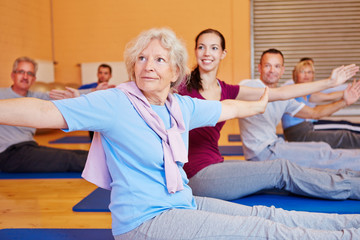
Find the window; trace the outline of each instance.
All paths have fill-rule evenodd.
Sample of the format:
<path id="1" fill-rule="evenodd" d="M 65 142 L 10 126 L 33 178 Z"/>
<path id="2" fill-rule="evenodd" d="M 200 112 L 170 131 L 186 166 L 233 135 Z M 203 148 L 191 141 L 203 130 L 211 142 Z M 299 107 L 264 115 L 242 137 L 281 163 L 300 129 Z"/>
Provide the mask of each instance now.
<path id="1" fill-rule="evenodd" d="M 321 79 L 329 77 L 332 69 L 338 66 L 354 63 L 360 66 L 360 1 L 358 0 L 290 0 L 252 0 L 251 6 L 252 16 L 252 65 L 252 78 L 259 78 L 257 67 L 262 52 L 270 48 L 276 48 L 284 53 L 285 61 L 285 72 L 280 82 L 292 79 L 292 70 L 301 57 L 310 57 L 314 59 L 316 72 L 315 79 Z M 355 77 L 360 79 L 359 72 Z"/>

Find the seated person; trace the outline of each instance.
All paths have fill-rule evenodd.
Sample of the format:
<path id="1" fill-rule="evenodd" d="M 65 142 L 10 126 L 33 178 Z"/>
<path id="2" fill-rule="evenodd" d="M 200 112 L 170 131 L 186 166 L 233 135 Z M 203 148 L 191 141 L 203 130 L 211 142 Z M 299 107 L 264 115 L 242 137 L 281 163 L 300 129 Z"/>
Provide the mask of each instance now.
<path id="1" fill-rule="evenodd" d="M 223 102 L 202 100 L 174 94 L 173 90 L 184 80 L 187 72 L 187 49 L 170 29 L 151 29 L 140 34 L 125 50 L 125 61 L 131 81 L 120 85 L 116 88 L 100 91 L 74 98 L 50 102 L 37 99 L 0 100 L 0 123 L 35 127 L 60 128 L 66 131 L 83 130 L 96 131 L 83 175 L 86 179 L 104 188 L 111 189 L 110 209 L 112 218 L 112 232 L 115 240 L 141 239 L 265 239 L 342 239 L 360 239 L 360 215 L 345 215 L 296 212 L 260 206 L 249 207 L 217 199 L 193 196 L 183 166 L 187 159 L 187 145 L 189 131 L 194 128 L 214 125 L 228 119 L 254 115 L 264 111 L 267 103 L 269 90 L 265 89 L 262 96 L 255 101 L 224 100 Z"/>
<path id="2" fill-rule="evenodd" d="M 102 65 L 99 65 L 97 73 L 98 81 L 93 83 L 83 85 L 77 89 L 66 87 L 66 90 L 62 90 L 56 89 L 50 91 L 50 95 L 52 99 L 62 99 L 76 97 L 80 96 L 80 94 L 87 94 L 94 91 L 100 90 L 104 90 L 109 88 L 113 88 L 116 86 L 114 85 L 110 85 L 109 82 L 112 76 L 112 69 L 110 65 L 104 64 L 100 64 Z M 93 136 L 94 132 L 93 131 L 89 131 L 89 136 L 92 141 Z"/>
<path id="3" fill-rule="evenodd" d="M 33 137 L 37 128 L 16 126 L 0 125 L 0 171 L 5 172 L 81 172 L 84 168 L 88 152 L 81 150 L 70 150 L 53 148 L 37 145 Z M 37 64 L 33 59 L 26 57 L 20 57 L 15 60 L 12 71 L 11 76 L 13 82 L 12 86 L 5 88 L 0 88 L 0 99 L 21 98 L 37 98 L 47 100 L 51 100 L 47 93 L 28 91 L 36 79 Z"/>
<path id="4" fill-rule="evenodd" d="M 217 123 L 214 127 L 203 127 L 194 129 L 189 132 L 189 145 L 188 162 L 184 165 L 184 169 L 189 179 L 189 185 L 196 196 L 212 197 L 227 200 L 237 199 L 263 190 L 276 189 L 285 190 L 296 194 L 328 199 L 351 198 L 347 193 L 357 191 L 356 182 L 360 182 L 360 172 L 350 171 L 324 171 L 299 166 L 284 159 L 280 159 L 262 162 L 235 160 L 224 160 L 221 155 L 218 146 L 221 130 L 226 121 Z M 252 89 L 237 85 L 230 85 L 218 79 L 217 74 L 221 60 L 225 58 L 227 52 L 225 48 L 225 39 L 219 31 L 212 29 L 206 29 L 198 34 L 195 40 L 195 53 L 197 65 L 191 73 L 190 78 L 185 84 L 179 87 L 180 94 L 202 99 L 213 100 L 240 99 L 242 95 L 247 95 L 255 94 L 258 88 Z M 352 184 L 346 185 L 349 180 Z M 204 61 L 211 58 L 211 61 Z"/>
<path id="5" fill-rule="evenodd" d="M 98 81 L 93 83 L 87 84 L 81 86 L 77 89 L 69 87 L 65 87 L 65 90 L 59 89 L 52 89 L 49 93 L 50 97 L 57 100 L 61 99 L 77 97 L 81 95 L 82 94 L 87 94 L 94 91 L 99 90 L 104 90 L 110 88 L 114 88 L 115 86 L 116 85 L 109 84 L 109 82 L 112 76 L 112 69 L 110 65 L 104 64 L 100 64 L 102 65 L 99 65 L 97 73 Z"/>
<path id="6" fill-rule="evenodd" d="M 78 91 L 82 94 L 84 94 L 97 90 L 105 89 L 115 87 L 115 85 L 109 85 L 109 82 L 112 76 L 112 69 L 110 65 L 106 64 L 102 64 L 100 65 L 99 66 L 97 72 L 98 81 L 93 83 L 81 85 L 78 89 L 81 91 Z"/>
<path id="7" fill-rule="evenodd" d="M 333 148 L 344 148 L 349 149 L 360 148 L 360 132 L 356 132 L 349 130 L 359 128 L 352 125 L 348 125 L 348 122 L 341 122 L 339 126 L 339 122 L 327 121 L 322 121 L 322 123 L 332 124 L 335 130 L 327 129 L 325 124 L 315 125 L 318 121 L 314 119 L 305 119 L 294 117 L 288 114 L 284 114 L 282 118 L 282 127 L 283 125 L 285 140 L 293 142 L 301 142 L 320 141 L 328 143 Z M 337 91 L 329 93 L 318 92 L 305 96 L 296 98 L 297 102 L 302 102 L 308 106 L 319 108 L 328 108 L 340 102 L 350 102 L 346 100 L 357 95 L 353 92 L 355 88 L 359 88 L 358 84 L 352 85 L 351 84 L 343 91 Z M 309 60 L 303 60 L 296 65 L 293 71 L 293 79 L 296 84 L 300 83 L 311 82 L 314 80 L 315 69 L 314 68 L 313 61 Z M 342 125 L 348 126 L 347 129 L 338 129 Z M 317 126 L 322 129 L 316 129 Z"/>
<path id="8" fill-rule="evenodd" d="M 300 118 L 320 118 L 329 115 L 348 104 L 344 101 L 337 102 L 334 107 L 322 109 L 310 107 L 293 99 L 286 100 L 285 96 L 288 94 L 293 94 L 294 89 L 289 90 L 289 92 L 283 91 L 283 101 L 269 102 L 264 113 L 253 116 L 238 119 L 245 158 L 248 160 L 257 161 L 280 159 L 285 159 L 302 166 L 316 168 L 345 169 L 360 170 L 360 149 L 334 149 L 328 144 L 324 142 L 288 142 L 276 135 L 276 128 L 280 122 L 283 115 L 287 113 Z M 276 49 L 269 49 L 263 52 L 258 65 L 258 69 L 260 73 L 260 79 L 256 79 L 240 82 L 241 86 L 256 87 L 261 88 L 268 87 L 274 90 L 279 89 L 277 85 L 285 70 L 283 53 Z M 306 83 L 285 86 L 281 87 L 302 86 L 309 84 L 310 91 L 317 92 L 324 90 L 315 89 L 315 86 L 341 79 L 341 83 L 334 85 L 328 85 L 328 88 L 340 85 L 353 76 L 359 71 L 358 67 L 352 64 L 347 66 L 342 66 L 333 70 L 330 77 L 327 79 Z M 355 98 L 351 98 L 355 101 L 360 97 L 360 90 L 355 87 Z M 311 93 L 297 95 L 303 96 Z"/>

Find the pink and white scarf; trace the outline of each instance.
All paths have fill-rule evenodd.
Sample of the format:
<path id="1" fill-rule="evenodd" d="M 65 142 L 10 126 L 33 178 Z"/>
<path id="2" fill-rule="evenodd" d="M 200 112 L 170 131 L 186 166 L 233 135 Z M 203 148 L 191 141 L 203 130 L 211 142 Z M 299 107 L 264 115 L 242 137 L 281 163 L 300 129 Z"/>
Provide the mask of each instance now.
<path id="1" fill-rule="evenodd" d="M 128 82 L 119 85 L 116 87 L 125 93 L 136 110 L 153 131 L 161 138 L 164 155 L 164 165 L 167 189 L 169 193 L 174 193 L 183 189 L 183 184 L 180 172 L 176 162 L 186 163 L 188 161 L 186 148 L 181 136 L 181 135 L 185 130 L 185 126 L 181 110 L 179 105 L 175 98 L 172 94 L 168 94 L 165 104 L 170 113 L 171 121 L 171 129 L 165 129 L 165 125 L 159 116 L 152 110 L 151 106 L 146 98 L 136 85 L 135 82 Z M 82 177 L 100 187 L 107 189 L 111 189 L 110 185 L 112 181 L 109 171 L 107 167 L 105 153 L 101 141 L 100 134 L 95 131 L 85 167 L 82 174 Z"/>

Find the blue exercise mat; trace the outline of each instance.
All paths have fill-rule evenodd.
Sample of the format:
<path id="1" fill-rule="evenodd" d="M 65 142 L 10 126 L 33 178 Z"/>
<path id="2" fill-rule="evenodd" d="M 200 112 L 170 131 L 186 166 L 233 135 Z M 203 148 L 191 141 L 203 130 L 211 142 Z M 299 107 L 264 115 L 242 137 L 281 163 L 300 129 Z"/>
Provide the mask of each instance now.
<path id="1" fill-rule="evenodd" d="M 90 143 L 91 141 L 89 136 L 66 136 L 64 137 L 50 141 L 48 142 L 51 144 L 67 144 L 86 143 Z"/>
<path id="2" fill-rule="evenodd" d="M 3 240 L 115 240 L 112 234 L 111 229 L 54 229 L 36 229 L 14 228 L 9 229 L 0 229 L 0 239 Z"/>
<path id="3" fill-rule="evenodd" d="M 260 205 L 269 206 L 273 206 L 287 210 L 305 211 L 312 212 L 330 213 L 349 214 L 360 214 L 360 201 L 352 200 L 345 200 L 339 201 L 310 198 L 286 194 L 282 194 L 276 193 L 272 194 L 266 193 L 256 194 L 230 201 L 232 202 L 249 206 Z M 86 212 L 109 212 L 108 206 L 110 202 L 110 191 L 99 188 L 97 188 L 86 197 L 73 207 L 73 211 Z"/>
<path id="4" fill-rule="evenodd" d="M 101 188 L 97 188 L 77 204 L 73 207 L 73 211 L 78 212 L 110 212 L 109 208 L 108 208 L 110 201 L 110 190 L 103 189 Z"/>
<path id="5" fill-rule="evenodd" d="M 236 145 L 238 146 L 219 146 L 219 150 L 222 156 L 241 156 L 245 153 L 243 153 L 243 149 L 241 145 Z"/>
<path id="6" fill-rule="evenodd" d="M 241 141 L 241 137 L 240 134 L 229 134 L 228 137 L 228 141 L 233 142 L 239 142 Z M 282 134 L 277 134 L 278 136 L 284 138 L 284 135 Z"/>
<path id="7" fill-rule="evenodd" d="M 0 179 L 32 179 L 57 178 L 81 178 L 81 172 L 64 172 L 44 173 L 10 173 L 0 172 Z"/>
<path id="8" fill-rule="evenodd" d="M 291 210 L 313 212 L 329 213 L 348 214 L 360 214 L 360 201 L 356 200 L 329 200 L 310 198 L 304 197 L 288 194 L 255 194 L 250 196 L 230 201 L 232 202 L 249 206 L 260 205 L 269 206 L 267 207 L 273 206 L 287 210 Z"/>
<path id="9" fill-rule="evenodd" d="M 229 134 L 228 137 L 228 141 L 232 142 L 237 141 L 235 142 L 240 142 L 241 140 L 241 138 L 240 134 Z"/>

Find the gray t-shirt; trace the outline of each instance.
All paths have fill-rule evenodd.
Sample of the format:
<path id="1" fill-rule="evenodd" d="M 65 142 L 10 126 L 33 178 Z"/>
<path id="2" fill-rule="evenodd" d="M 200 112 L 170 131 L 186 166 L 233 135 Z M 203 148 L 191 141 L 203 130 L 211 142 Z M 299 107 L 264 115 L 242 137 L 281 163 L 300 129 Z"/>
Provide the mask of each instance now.
<path id="1" fill-rule="evenodd" d="M 34 141 L 33 137 L 35 133 L 36 129 L 35 128 L 23 127 L 0 125 L 0 152 L 4 151 L 10 146 L 21 142 L 30 141 Z M 24 96 L 19 95 L 13 91 L 11 87 L 7 88 L 0 88 L 0 99 L 20 98 Z M 46 100 L 50 100 L 50 96 L 46 93 L 38 92 L 33 92 L 29 91 L 26 97 L 32 97 Z"/>
<path id="2" fill-rule="evenodd" d="M 304 104 L 300 103 L 293 99 L 290 100 L 269 102 L 266 108 L 265 113 L 241 119 L 239 119 L 239 124 L 240 132 L 243 144 L 245 158 L 250 159 L 256 156 L 261 152 L 268 146 L 275 142 L 278 138 L 276 132 L 276 128 L 285 112 L 293 116 L 294 115 L 303 108 Z M 255 80 L 246 80 L 239 83 L 246 86 L 253 87 L 265 88 L 265 84 L 261 80 L 257 79 Z"/>

